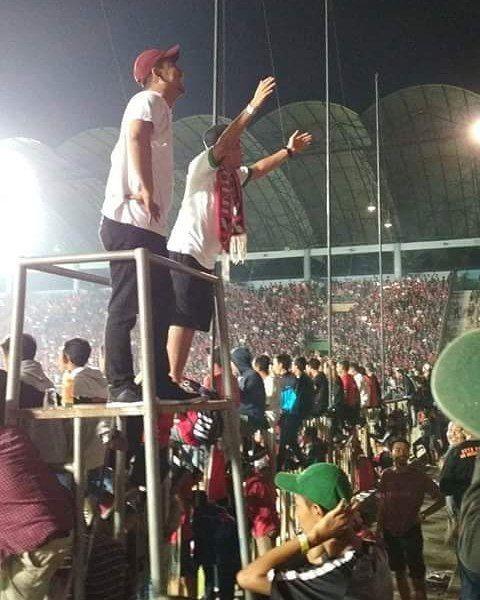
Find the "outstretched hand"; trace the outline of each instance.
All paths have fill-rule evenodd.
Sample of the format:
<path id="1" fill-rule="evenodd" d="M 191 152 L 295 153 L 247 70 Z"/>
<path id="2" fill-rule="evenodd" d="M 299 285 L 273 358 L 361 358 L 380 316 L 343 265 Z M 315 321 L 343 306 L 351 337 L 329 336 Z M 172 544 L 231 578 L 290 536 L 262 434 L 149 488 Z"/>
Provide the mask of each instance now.
<path id="1" fill-rule="evenodd" d="M 160 217 L 160 210 L 158 205 L 154 202 L 152 197 L 150 193 L 143 187 L 139 192 L 127 195 L 126 198 L 129 200 L 133 200 L 138 202 L 144 205 L 145 210 L 148 216 L 148 220 L 149 226 L 153 220 L 158 221 Z"/>
<path id="2" fill-rule="evenodd" d="M 313 136 L 307 132 L 301 133 L 297 129 L 290 137 L 288 141 L 287 147 L 294 153 L 300 152 L 312 144 Z"/>
<path id="3" fill-rule="evenodd" d="M 260 108 L 263 104 L 273 92 L 276 86 L 276 82 L 275 78 L 270 76 L 260 81 L 258 85 L 254 95 L 250 103 L 251 106 L 256 109 Z"/>

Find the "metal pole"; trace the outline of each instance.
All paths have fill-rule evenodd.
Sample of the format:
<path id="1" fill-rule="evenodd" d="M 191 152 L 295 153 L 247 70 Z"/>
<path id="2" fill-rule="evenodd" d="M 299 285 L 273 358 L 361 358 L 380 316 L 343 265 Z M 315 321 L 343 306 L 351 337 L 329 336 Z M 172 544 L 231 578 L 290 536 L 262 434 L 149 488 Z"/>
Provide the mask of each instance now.
<path id="1" fill-rule="evenodd" d="M 125 530 L 125 489 L 126 467 L 126 455 L 124 450 L 117 450 L 115 454 L 115 468 L 114 491 L 114 539 L 124 542 Z M 125 419 L 121 417 L 116 417 L 116 425 L 118 432 L 122 437 L 125 432 Z"/>
<path id="2" fill-rule="evenodd" d="M 332 268 L 331 261 L 332 257 L 331 238 L 331 210 L 330 177 L 330 100 L 329 77 L 329 27 L 328 0 L 325 0 L 324 4 L 325 8 L 325 107 L 325 142 L 326 162 L 325 166 L 326 182 L 326 235 L 327 257 L 327 332 L 328 354 L 329 359 L 332 359 L 333 355 L 332 318 Z M 328 381 L 329 391 L 329 406 L 333 406 L 333 387 L 330 377 Z"/>
<path id="3" fill-rule="evenodd" d="M 22 357 L 22 336 L 24 320 L 26 287 L 26 268 L 19 264 L 16 271 L 13 290 L 12 305 L 11 330 L 10 337 L 9 360 L 7 377 L 6 400 L 0 399 L 0 425 L 4 425 L 7 419 L 6 410 L 7 406 L 15 409 L 19 408 L 20 372 L 20 368 Z"/>
<path id="4" fill-rule="evenodd" d="M 219 37 L 219 25 L 220 21 L 219 16 L 219 0 L 214 0 L 214 26 L 213 49 L 213 78 L 212 101 L 212 124 L 216 125 L 218 121 L 218 73 Z"/>
<path id="5" fill-rule="evenodd" d="M 148 533 L 151 581 L 153 594 L 155 598 L 162 595 L 166 587 L 166 574 L 162 570 L 161 549 L 163 542 L 162 503 L 158 445 L 155 429 L 156 413 L 155 407 L 156 391 L 155 372 L 154 368 L 153 324 L 151 306 L 151 282 L 150 253 L 144 248 L 137 248 L 134 252 L 136 263 L 139 310 L 139 323 L 141 346 L 142 391 L 144 410 L 144 424 L 147 500 L 148 522 Z"/>
<path id="6" fill-rule="evenodd" d="M 232 475 L 237 522 L 240 550 L 241 563 L 244 568 L 250 562 L 249 547 L 249 529 L 247 523 L 243 492 L 243 481 L 240 449 L 241 443 L 238 413 L 232 402 L 232 376 L 225 304 L 223 283 L 220 278 L 215 287 L 215 303 L 217 315 L 218 332 L 225 394 L 230 403 L 229 409 L 223 412 L 223 420 L 226 429 L 225 433 L 229 443 L 225 446 L 229 449 L 232 468 Z"/>
<path id="7" fill-rule="evenodd" d="M 380 134 L 379 111 L 379 74 L 375 73 L 375 96 L 376 118 L 376 180 L 377 202 L 377 224 L 378 246 L 379 289 L 379 330 L 381 377 L 382 385 L 381 383 L 382 396 L 385 396 L 385 355 L 384 332 L 384 301 L 383 278 L 383 258 L 382 253 L 383 249 L 382 245 L 383 241 L 382 234 L 382 213 L 381 190 L 380 153 Z"/>
<path id="8" fill-rule="evenodd" d="M 74 567 L 74 578 L 73 582 L 74 596 L 75 600 L 83 600 L 85 596 L 84 584 L 87 567 L 85 563 L 86 553 L 86 531 L 84 517 L 85 483 L 85 467 L 83 445 L 82 418 L 78 417 L 73 419 L 74 452 L 73 461 L 73 472 L 75 488 L 75 505 L 76 525 L 75 529 L 73 553 Z"/>

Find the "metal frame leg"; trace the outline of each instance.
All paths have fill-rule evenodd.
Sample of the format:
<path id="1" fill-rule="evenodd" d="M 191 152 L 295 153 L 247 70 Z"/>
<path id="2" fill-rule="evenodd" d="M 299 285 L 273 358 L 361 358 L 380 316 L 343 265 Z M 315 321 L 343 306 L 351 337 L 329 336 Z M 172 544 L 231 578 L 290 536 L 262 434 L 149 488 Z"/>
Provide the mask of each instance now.
<path id="1" fill-rule="evenodd" d="M 153 327 L 151 305 L 151 285 L 150 252 L 144 248 L 139 248 L 134 251 L 136 264 L 139 308 L 139 321 L 141 345 L 142 389 L 144 408 L 144 424 L 146 475 L 150 572 L 154 598 L 160 597 L 166 588 L 166 573 L 162 572 L 161 549 L 163 541 L 162 504 L 158 444 L 155 428 L 156 414 L 155 406 L 156 392 L 154 362 L 153 358 L 154 348 L 152 336 Z"/>
<path id="2" fill-rule="evenodd" d="M 246 515 L 243 491 L 243 481 L 240 448 L 241 444 L 239 415 L 232 405 L 222 416 L 229 442 L 227 446 L 231 454 L 230 458 L 232 466 L 232 475 L 239 541 L 241 562 L 244 568 L 250 562 L 249 531 Z M 215 287 L 215 303 L 220 345 L 224 387 L 226 396 L 231 402 L 232 398 L 232 374 L 230 360 L 229 342 L 227 332 L 227 326 L 223 284 L 220 278 Z"/>
<path id="3" fill-rule="evenodd" d="M 84 584 L 87 567 L 85 563 L 86 555 L 86 530 L 84 518 L 85 481 L 86 477 L 83 447 L 83 434 L 82 419 L 77 417 L 73 419 L 73 440 L 74 444 L 73 469 L 75 488 L 75 531 L 73 547 L 73 566 L 74 572 L 73 587 L 75 600 L 84 600 L 85 594 Z"/>
<path id="4" fill-rule="evenodd" d="M 114 513 L 113 517 L 114 523 L 114 539 L 124 542 L 125 532 L 125 500 L 126 458 L 125 451 L 121 450 L 117 450 L 115 454 L 114 496 Z M 125 419 L 121 417 L 116 417 L 116 426 L 121 436 L 125 431 Z"/>
<path id="5" fill-rule="evenodd" d="M 26 267 L 19 265 L 16 272 L 13 293 L 12 317 L 11 326 L 8 370 L 7 379 L 6 402 L 0 399 L 0 426 L 3 426 L 7 420 L 7 406 L 14 408 L 18 408 L 18 404 L 20 385 L 20 368 L 22 356 L 22 338 L 25 309 L 26 283 Z"/>

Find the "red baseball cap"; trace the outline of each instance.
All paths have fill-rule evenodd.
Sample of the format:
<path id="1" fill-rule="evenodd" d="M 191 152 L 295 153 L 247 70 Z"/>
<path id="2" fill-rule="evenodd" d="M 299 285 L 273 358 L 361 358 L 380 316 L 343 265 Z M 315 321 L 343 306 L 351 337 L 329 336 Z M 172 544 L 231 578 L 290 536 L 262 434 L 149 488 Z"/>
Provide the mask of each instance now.
<path id="1" fill-rule="evenodd" d="M 155 49 L 149 49 L 144 51 L 139 55 L 137 57 L 134 63 L 133 70 L 133 74 L 135 81 L 141 85 L 150 73 L 152 68 L 159 59 L 165 58 L 171 59 L 174 61 L 178 60 L 180 52 L 180 45 L 176 44 L 167 50 Z"/>

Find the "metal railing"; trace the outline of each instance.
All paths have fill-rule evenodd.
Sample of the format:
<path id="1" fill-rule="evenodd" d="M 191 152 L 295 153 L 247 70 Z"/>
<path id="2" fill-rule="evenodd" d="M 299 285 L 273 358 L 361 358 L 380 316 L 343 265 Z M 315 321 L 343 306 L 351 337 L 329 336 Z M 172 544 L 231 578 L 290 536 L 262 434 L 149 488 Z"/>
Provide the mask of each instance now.
<path id="1" fill-rule="evenodd" d="M 166 596 L 167 576 L 161 554 L 163 543 L 162 502 L 159 461 L 158 442 L 155 433 L 155 417 L 162 408 L 156 397 L 151 299 L 151 264 L 186 273 L 211 283 L 214 289 L 215 311 L 224 382 L 226 410 L 222 410 L 224 434 L 230 440 L 227 445 L 231 461 L 241 560 L 243 567 L 249 563 L 248 529 L 245 514 L 241 466 L 239 418 L 232 402 L 232 374 L 231 370 L 227 320 L 222 279 L 154 254 L 143 247 L 132 250 L 35 258 L 23 258 L 18 261 L 13 290 L 11 333 L 6 397 L 5 401 L 0 400 L 0 426 L 5 424 L 12 408 L 16 414 L 19 408 L 20 374 L 23 329 L 25 312 L 27 277 L 29 271 L 38 271 L 106 286 L 110 285 L 109 278 L 67 268 L 62 265 L 135 260 L 137 278 L 141 358 L 143 409 L 145 444 L 148 529 L 151 583 L 154 598 Z M 82 417 L 74 417 L 74 472 L 76 508 L 76 533 L 74 543 L 74 599 L 80 600 L 84 599 L 85 551 L 83 540 L 83 500 L 85 484 L 85 470 L 83 456 Z M 120 529 L 118 521 L 115 529 Z"/>

